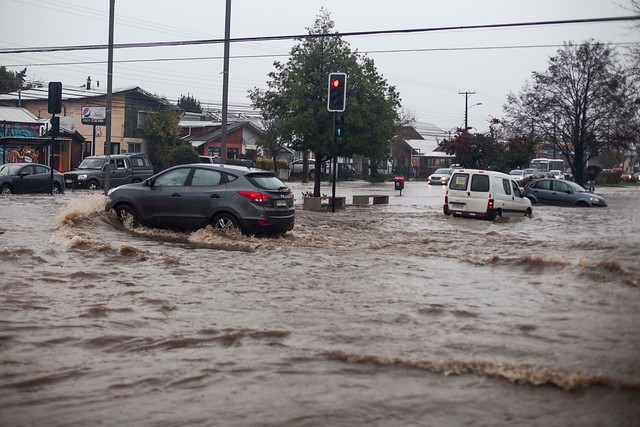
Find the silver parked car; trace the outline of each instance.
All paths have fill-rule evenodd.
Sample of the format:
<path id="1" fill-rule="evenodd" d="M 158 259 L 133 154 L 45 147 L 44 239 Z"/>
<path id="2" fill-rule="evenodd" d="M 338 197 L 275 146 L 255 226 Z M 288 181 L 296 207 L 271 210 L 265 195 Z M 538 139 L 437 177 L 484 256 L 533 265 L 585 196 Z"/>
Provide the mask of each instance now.
<path id="1" fill-rule="evenodd" d="M 197 163 L 177 166 L 167 169 L 139 183 L 123 185 L 109 191 L 108 195 L 110 199 L 106 209 L 115 211 L 120 221 L 160 228 L 183 230 L 194 230 L 211 225 L 216 229 L 225 231 L 238 230 L 245 234 L 283 234 L 293 228 L 295 215 L 293 192 L 269 171 L 229 165 Z"/>
<path id="2" fill-rule="evenodd" d="M 441 168 L 436 170 L 433 174 L 429 175 L 428 180 L 428 185 L 447 185 L 450 177 L 454 169 L 448 168 Z"/>
<path id="3" fill-rule="evenodd" d="M 525 196 L 529 198 L 533 204 L 563 205 L 568 206 L 591 207 L 597 206 L 606 208 L 607 204 L 604 198 L 589 192 L 579 185 L 574 182 L 562 179 L 548 178 L 531 181 L 525 188 Z"/>

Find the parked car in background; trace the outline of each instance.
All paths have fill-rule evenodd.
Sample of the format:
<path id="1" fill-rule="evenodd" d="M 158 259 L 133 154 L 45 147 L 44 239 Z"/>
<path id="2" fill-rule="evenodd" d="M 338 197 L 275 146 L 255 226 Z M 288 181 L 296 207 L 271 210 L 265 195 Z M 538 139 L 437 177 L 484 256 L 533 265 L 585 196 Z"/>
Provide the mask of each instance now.
<path id="1" fill-rule="evenodd" d="M 55 194 L 63 193 L 65 189 L 64 179 L 62 174 L 54 169 L 53 174 L 53 190 L 51 187 L 51 168 L 45 165 L 33 163 L 8 163 L 0 165 L 0 194 L 6 195 L 10 194 L 29 193 L 48 193 L 52 191 Z"/>
<path id="2" fill-rule="evenodd" d="M 144 153 L 132 153 L 128 154 L 109 155 L 110 173 L 110 188 L 129 183 L 141 182 L 145 179 L 153 175 L 153 169 L 149 159 Z M 93 190 L 103 188 L 105 184 L 105 171 L 107 163 L 107 156 L 104 155 L 100 156 L 88 156 L 82 161 L 76 170 L 71 171 L 64 173 L 65 183 L 67 188 L 80 189 L 89 189 Z"/>
<path id="3" fill-rule="evenodd" d="M 566 206 L 593 207 L 606 207 L 607 204 L 604 198 L 589 192 L 579 185 L 574 182 L 566 180 L 551 178 L 545 178 L 530 182 L 525 188 L 524 192 L 526 197 L 530 199 L 533 204 L 561 205 Z"/>
<path id="4" fill-rule="evenodd" d="M 525 171 L 521 169 L 514 169 L 509 172 L 509 174 L 512 178 L 514 180 L 518 183 L 519 186 L 523 187 L 525 184 L 524 179 L 525 181 Z"/>
<path id="5" fill-rule="evenodd" d="M 549 179 L 550 178 L 559 179 L 565 179 L 565 177 L 564 173 L 560 170 L 550 170 L 548 174 Z"/>
<path id="6" fill-rule="evenodd" d="M 518 185 L 511 176 L 500 172 L 469 169 L 457 169 L 452 174 L 445 197 L 443 209 L 445 215 L 449 215 L 492 220 L 499 217 L 522 216 L 532 216 L 532 209 L 530 200 L 524 197 Z"/>
<path id="7" fill-rule="evenodd" d="M 197 163 L 169 168 L 140 183 L 128 184 L 110 190 L 108 194 L 110 200 L 106 209 L 114 211 L 121 222 L 175 230 L 195 230 L 210 225 L 219 230 L 226 231 L 238 230 L 245 234 L 283 234 L 293 228 L 295 219 L 294 196 L 290 189 L 269 171 L 238 166 Z"/>
<path id="8" fill-rule="evenodd" d="M 433 174 L 429 175 L 427 180 L 429 185 L 447 185 L 453 169 L 449 168 L 441 168 L 436 170 Z"/>

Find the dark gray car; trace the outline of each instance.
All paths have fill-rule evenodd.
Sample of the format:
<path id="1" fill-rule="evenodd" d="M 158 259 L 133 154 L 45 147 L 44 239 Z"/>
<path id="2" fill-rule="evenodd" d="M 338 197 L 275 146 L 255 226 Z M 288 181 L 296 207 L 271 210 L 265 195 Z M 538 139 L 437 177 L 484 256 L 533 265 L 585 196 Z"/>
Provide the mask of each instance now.
<path id="1" fill-rule="evenodd" d="M 529 198 L 532 203 L 555 205 L 591 207 L 597 206 L 606 208 L 607 204 L 604 198 L 589 192 L 579 185 L 574 182 L 561 179 L 545 178 L 533 181 L 527 184 L 525 188 L 525 196 Z"/>
<path id="2" fill-rule="evenodd" d="M 293 193 L 272 172 L 238 166 L 197 163 L 177 166 L 167 169 L 140 183 L 128 184 L 110 190 L 108 194 L 110 199 L 106 210 L 114 209 L 120 221 L 160 228 L 183 230 L 194 230 L 210 225 L 224 231 L 238 229 L 245 234 L 281 234 L 293 229 L 295 214 Z"/>
<path id="3" fill-rule="evenodd" d="M 51 168 L 45 165 L 30 163 L 7 163 L 0 166 L 0 194 L 27 193 L 47 193 L 51 191 L 55 194 L 64 193 L 65 186 L 63 176 L 60 172 L 54 170 L 53 179 L 53 190 L 51 187 Z"/>

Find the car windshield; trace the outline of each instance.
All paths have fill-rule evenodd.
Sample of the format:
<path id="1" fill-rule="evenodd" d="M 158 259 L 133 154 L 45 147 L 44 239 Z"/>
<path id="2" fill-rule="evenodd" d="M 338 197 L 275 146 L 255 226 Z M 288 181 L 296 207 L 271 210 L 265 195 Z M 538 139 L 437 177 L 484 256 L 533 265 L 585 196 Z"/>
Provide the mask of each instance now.
<path id="1" fill-rule="evenodd" d="M 7 176 L 16 175 L 21 168 L 24 167 L 24 164 L 15 164 L 13 165 L 3 165 L 0 169 L 0 176 Z"/>
<path id="2" fill-rule="evenodd" d="M 258 173 L 254 174 L 250 174 L 245 177 L 258 188 L 265 190 L 278 191 L 288 190 L 288 187 L 279 179 L 273 175 L 269 173 Z"/>
<path id="3" fill-rule="evenodd" d="M 520 176 L 524 174 L 524 170 L 513 170 L 508 173 L 511 175 L 513 175 Z"/>
<path id="4" fill-rule="evenodd" d="M 566 181 L 566 184 L 570 187 L 576 192 L 587 192 L 587 190 L 583 188 L 583 187 L 576 183 L 571 181 Z"/>
<path id="5" fill-rule="evenodd" d="M 85 158 L 78 167 L 78 169 L 87 169 L 98 170 L 102 169 L 103 166 L 105 162 L 105 158 Z"/>
<path id="6" fill-rule="evenodd" d="M 442 169 L 438 169 L 433 173 L 436 174 L 449 174 L 450 170 L 451 169 L 447 169 L 443 168 Z"/>

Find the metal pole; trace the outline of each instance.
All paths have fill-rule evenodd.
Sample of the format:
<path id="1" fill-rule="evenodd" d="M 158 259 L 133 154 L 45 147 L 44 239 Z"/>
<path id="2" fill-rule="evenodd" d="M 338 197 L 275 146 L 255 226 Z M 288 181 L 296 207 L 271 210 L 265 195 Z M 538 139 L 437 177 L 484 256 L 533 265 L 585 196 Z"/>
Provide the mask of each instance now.
<path id="1" fill-rule="evenodd" d="M 222 163 L 226 163 L 227 157 L 227 125 L 228 103 L 229 70 L 230 31 L 231 17 L 231 0 L 226 0 L 225 36 L 224 49 L 223 81 L 222 117 L 221 140 L 221 154 Z"/>
<path id="2" fill-rule="evenodd" d="M 104 191 L 106 195 L 110 187 L 110 163 L 111 141 L 111 129 L 112 107 L 113 62 L 114 27 L 115 0 L 110 0 L 109 25 L 108 65 L 106 111 L 106 130 L 105 153 L 106 157 L 105 168 L 105 174 Z"/>
<path id="3" fill-rule="evenodd" d="M 333 114 L 333 139 L 332 158 L 333 156 L 332 163 L 333 163 L 332 172 L 333 181 L 332 184 L 332 212 L 335 212 L 336 200 L 336 191 L 337 169 L 337 147 L 336 124 L 336 120 L 337 114 L 335 111 Z"/>
<path id="4" fill-rule="evenodd" d="M 49 158 L 50 174 L 50 195 L 53 195 L 53 181 L 54 177 L 53 162 L 53 149 L 55 138 L 55 134 L 54 136 L 52 131 L 51 133 L 50 154 Z M 56 116 L 55 113 L 52 116 L 52 120 L 54 120 Z M 49 122 L 52 123 L 52 121 Z"/>

